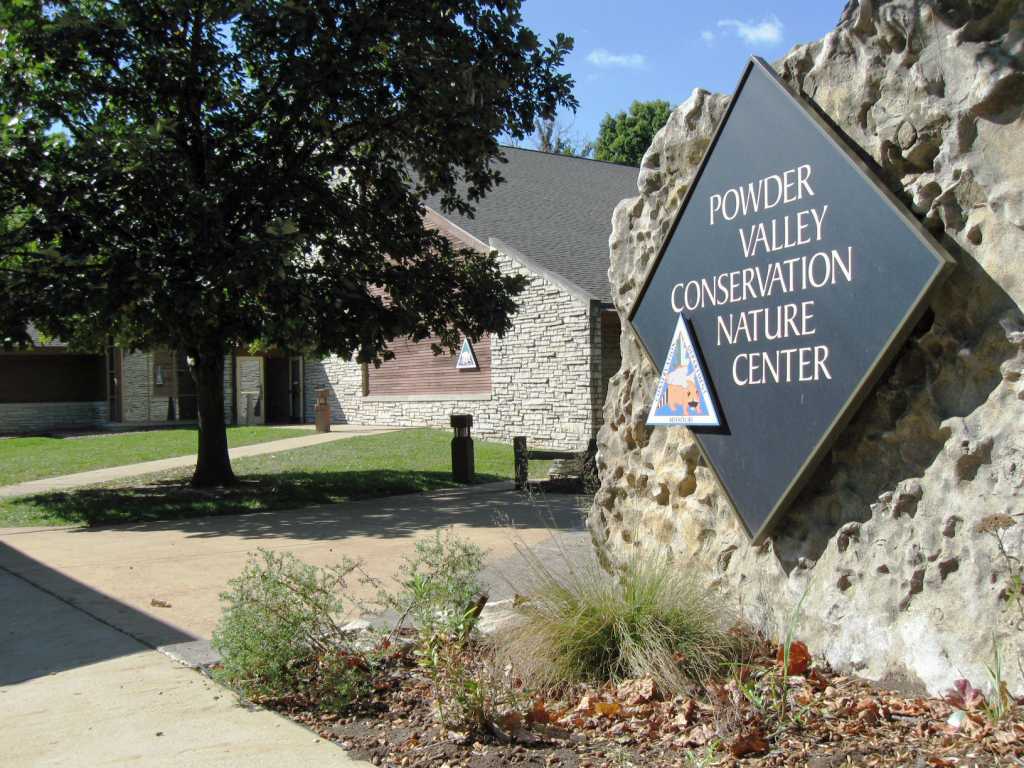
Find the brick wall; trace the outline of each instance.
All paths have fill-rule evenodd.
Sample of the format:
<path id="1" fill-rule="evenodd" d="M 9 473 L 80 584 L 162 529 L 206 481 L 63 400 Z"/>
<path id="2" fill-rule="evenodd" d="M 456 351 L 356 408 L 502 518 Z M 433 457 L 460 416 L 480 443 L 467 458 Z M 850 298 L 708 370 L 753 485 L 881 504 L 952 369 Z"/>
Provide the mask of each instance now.
<path id="1" fill-rule="evenodd" d="M 526 435 L 545 446 L 566 450 L 584 448 L 599 426 L 603 407 L 603 382 L 614 370 L 602 372 L 600 307 L 597 301 L 573 295 L 549 277 L 530 270 L 519 261 L 501 253 L 499 263 L 504 272 L 526 275 L 530 282 L 519 298 L 520 311 L 513 317 L 514 327 L 504 338 L 492 337 L 491 394 L 451 396 L 441 394 L 387 398 L 364 397 L 362 366 L 333 357 L 320 361 L 305 361 L 306 421 L 313 422 L 314 388 L 329 388 L 332 422 L 366 425 L 391 425 L 450 429 L 449 415 L 463 412 L 474 416 L 473 437 L 507 443 L 516 435 Z"/>

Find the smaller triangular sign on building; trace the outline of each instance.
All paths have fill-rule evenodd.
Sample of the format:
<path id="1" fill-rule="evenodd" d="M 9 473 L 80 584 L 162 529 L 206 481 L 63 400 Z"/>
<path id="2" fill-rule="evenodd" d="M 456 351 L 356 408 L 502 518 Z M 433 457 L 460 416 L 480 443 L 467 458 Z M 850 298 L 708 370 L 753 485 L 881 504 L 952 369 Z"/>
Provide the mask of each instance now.
<path id="1" fill-rule="evenodd" d="M 721 426 L 717 410 L 710 393 L 706 378 L 684 317 L 680 314 L 647 421 L 647 425 Z"/>
<path id="2" fill-rule="evenodd" d="M 460 370 L 467 369 L 477 369 L 478 365 L 468 338 L 464 338 L 460 353 L 457 360 L 456 369 Z"/>

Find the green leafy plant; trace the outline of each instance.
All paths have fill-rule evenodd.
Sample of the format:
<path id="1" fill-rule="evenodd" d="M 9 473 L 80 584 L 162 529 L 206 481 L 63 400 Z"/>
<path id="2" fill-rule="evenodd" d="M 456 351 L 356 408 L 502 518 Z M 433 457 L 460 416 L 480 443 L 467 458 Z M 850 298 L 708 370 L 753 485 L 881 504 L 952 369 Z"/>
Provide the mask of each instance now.
<path id="1" fill-rule="evenodd" d="M 324 709 L 338 709 L 366 686 L 369 666 L 360 651 L 353 646 L 351 634 L 342 630 L 337 623 L 357 606 L 345 594 L 349 579 L 360 570 L 360 564 L 347 558 L 339 565 L 320 569 L 302 562 L 289 553 L 278 553 L 261 549 L 250 555 L 242 574 L 229 582 L 230 589 L 221 594 L 222 616 L 212 635 L 211 646 L 221 654 L 222 661 L 214 676 L 253 698 L 293 697 Z"/>
<path id="2" fill-rule="evenodd" d="M 380 589 L 377 596 L 378 605 L 384 609 L 393 609 L 401 615 L 397 626 L 402 626 L 406 619 L 411 619 L 419 635 L 426 645 L 434 637 L 467 637 L 472 630 L 476 617 L 470 606 L 485 592 L 479 578 L 486 552 L 475 545 L 460 538 L 449 528 L 443 535 L 439 529 L 433 537 L 416 543 L 413 557 L 405 557 L 394 577 L 402 587 L 396 592 Z"/>
<path id="3" fill-rule="evenodd" d="M 614 574 L 604 571 L 591 552 L 576 555 L 564 551 L 561 564 L 549 566 L 527 551 L 521 551 L 529 564 L 522 584 L 512 585 L 518 595 L 514 619 L 495 638 L 497 656 L 509 659 L 517 673 L 537 689 L 562 688 L 577 683 L 602 683 L 650 676 L 663 693 L 679 692 L 719 671 L 737 652 L 742 636 L 729 630 L 733 623 L 732 613 L 687 565 L 634 547 L 620 571 Z"/>
<path id="4" fill-rule="evenodd" d="M 469 660 L 466 644 L 475 631 L 477 619 L 486 599 L 479 577 L 486 553 L 474 544 L 464 541 L 449 528 L 445 533 L 436 530 L 434 537 L 416 543 L 414 557 L 405 557 L 394 578 L 402 587 L 397 591 L 379 590 L 376 603 L 377 614 L 389 609 L 399 612 L 399 617 L 393 632 L 400 630 L 407 620 L 411 620 L 417 637 L 419 659 L 428 673 L 441 720 L 445 728 L 474 727 L 484 723 L 494 691 L 487 674 Z"/>
<path id="5" fill-rule="evenodd" d="M 983 519 L 976 528 L 977 532 L 990 534 L 995 540 L 1006 570 L 1007 578 L 1007 584 L 1005 590 L 1007 600 L 1016 606 L 1020 619 L 1018 627 L 1024 628 L 1024 565 L 1018 557 L 1009 553 L 1004 542 L 1004 532 L 1018 523 L 1010 516 L 1005 514 L 993 514 Z"/>
<path id="6" fill-rule="evenodd" d="M 791 721 L 796 722 L 800 720 L 802 712 L 798 709 L 795 713 L 791 711 L 791 687 L 789 681 L 790 674 L 797 670 L 804 671 L 810 660 L 806 645 L 794 641 L 795 628 L 804 602 L 813 584 L 811 580 L 802 594 L 792 614 L 785 638 L 779 646 L 777 657 L 777 666 L 770 667 L 763 675 L 746 677 L 741 671 L 746 667 L 739 667 L 735 677 L 738 689 L 747 700 L 756 708 L 772 714 L 782 722 Z"/>
<path id="7" fill-rule="evenodd" d="M 1012 700 L 1003 677 L 1002 660 L 998 642 L 993 633 L 992 639 L 994 658 L 991 668 L 986 662 L 982 661 L 993 691 L 992 696 L 984 701 L 983 708 L 990 721 L 999 722 L 1005 717 L 1012 705 Z"/>

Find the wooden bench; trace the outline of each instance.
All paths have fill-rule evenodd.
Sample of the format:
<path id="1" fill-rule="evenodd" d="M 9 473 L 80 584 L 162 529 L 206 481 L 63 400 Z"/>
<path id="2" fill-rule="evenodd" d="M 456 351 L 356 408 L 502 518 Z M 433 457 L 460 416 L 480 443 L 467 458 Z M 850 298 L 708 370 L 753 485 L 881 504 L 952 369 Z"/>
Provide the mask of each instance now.
<path id="1" fill-rule="evenodd" d="M 591 438 L 585 451 L 561 451 L 541 449 L 529 450 L 527 446 L 527 437 L 523 436 L 513 437 L 515 481 L 515 488 L 520 491 L 526 487 L 528 480 L 528 464 L 531 459 L 539 460 L 570 459 L 583 457 L 583 472 L 596 471 L 596 458 L 597 448 L 596 439 Z"/>

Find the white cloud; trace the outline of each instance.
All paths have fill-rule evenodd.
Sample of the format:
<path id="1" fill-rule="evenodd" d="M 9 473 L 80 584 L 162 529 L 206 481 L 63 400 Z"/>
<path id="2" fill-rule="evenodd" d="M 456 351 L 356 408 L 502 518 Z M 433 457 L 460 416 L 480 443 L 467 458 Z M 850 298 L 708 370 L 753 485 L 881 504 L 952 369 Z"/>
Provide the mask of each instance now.
<path id="1" fill-rule="evenodd" d="M 734 27 L 738 35 L 749 44 L 770 44 L 780 42 L 783 34 L 783 24 L 772 14 L 769 18 L 756 25 L 753 21 L 744 22 L 733 20 L 719 20 L 718 27 Z"/>
<path id="2" fill-rule="evenodd" d="M 603 49 L 596 49 L 587 56 L 587 60 L 591 63 L 599 67 L 617 67 L 631 69 L 643 69 L 646 65 L 646 61 L 643 55 L 639 54 L 612 54 Z"/>
<path id="3" fill-rule="evenodd" d="M 709 30 L 705 30 L 700 33 L 700 39 L 707 44 L 712 44 L 715 40 L 715 34 Z"/>

